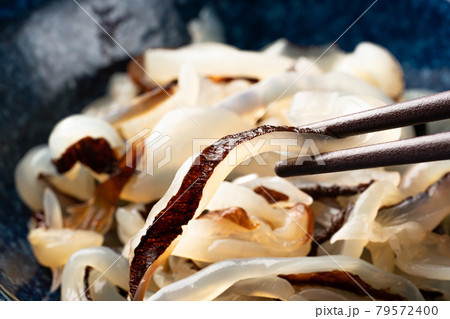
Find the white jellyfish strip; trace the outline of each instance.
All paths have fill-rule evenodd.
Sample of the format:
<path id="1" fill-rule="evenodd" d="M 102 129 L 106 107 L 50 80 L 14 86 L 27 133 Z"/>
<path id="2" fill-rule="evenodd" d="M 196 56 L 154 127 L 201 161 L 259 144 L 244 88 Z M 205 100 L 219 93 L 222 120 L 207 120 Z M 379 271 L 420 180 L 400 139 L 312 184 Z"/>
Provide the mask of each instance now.
<path id="1" fill-rule="evenodd" d="M 172 97 L 178 104 L 184 107 L 193 107 L 198 105 L 197 101 L 200 94 L 202 90 L 202 77 L 198 72 L 191 64 L 186 63 L 181 66 L 179 73 L 178 80 L 178 85 L 179 89 L 174 97 Z"/>
<path id="2" fill-rule="evenodd" d="M 94 247 L 81 250 L 72 255 L 64 268 L 62 279 L 61 294 L 61 299 L 66 301 L 75 300 L 86 300 L 85 292 L 87 287 L 84 284 L 84 279 L 86 267 L 90 267 L 102 274 L 102 277 L 107 279 L 112 286 L 117 286 L 126 291 L 129 291 L 128 282 L 128 275 L 129 267 L 126 259 L 109 248 L 105 247 Z"/>
<path id="3" fill-rule="evenodd" d="M 373 265 L 383 270 L 393 273 L 395 269 L 395 256 L 394 252 L 388 243 L 384 242 L 380 243 L 381 242 L 370 242 L 366 247 L 370 252 Z"/>
<path id="4" fill-rule="evenodd" d="M 352 94 L 356 94 L 372 96 L 377 99 L 382 101 L 387 104 L 392 103 L 392 99 L 378 88 L 354 76 L 337 71 L 333 71 L 320 75 L 310 76 L 303 89 L 308 91 L 319 90 L 334 92 L 338 91 Z"/>
<path id="5" fill-rule="evenodd" d="M 441 161 L 415 164 L 408 169 L 402 177 L 401 182 L 399 186 L 400 191 L 404 194 L 405 197 L 409 196 L 413 196 L 421 192 L 423 192 L 432 184 L 439 180 L 442 176 L 450 171 L 450 160 Z"/>
<path id="6" fill-rule="evenodd" d="M 345 115 L 359 112 L 385 105 L 384 101 L 378 99 L 369 95 L 351 94 L 340 92 L 329 92 L 307 91 L 303 91 L 295 94 L 289 112 L 288 118 L 291 124 L 297 126 L 306 126 L 309 124 Z M 406 129 L 397 128 L 368 134 L 373 135 L 384 135 L 387 140 L 391 136 L 393 141 L 399 139 L 402 131 Z M 411 137 L 411 132 L 405 132 L 406 136 Z"/>
<path id="7" fill-rule="evenodd" d="M 310 91 L 300 91 L 294 95 L 288 114 L 288 118 L 290 125 L 301 126 L 306 126 L 309 124 L 329 119 L 378 107 L 385 105 L 387 102 L 371 95 L 350 93 L 340 91 L 332 92 Z M 400 139 L 410 138 L 415 136 L 414 129 L 411 127 L 399 128 L 370 134 L 381 134 L 397 136 L 399 131 L 401 134 Z"/>
<path id="8" fill-rule="evenodd" d="M 240 280 L 286 274 L 302 274 L 334 271 L 332 270 L 342 271 L 341 267 L 350 274 L 357 275 L 364 281 L 376 289 L 387 289 L 391 293 L 398 294 L 409 300 L 424 300 L 417 288 L 409 281 L 401 277 L 383 271 L 362 260 L 344 256 L 334 256 L 333 259 L 324 255 L 323 257 L 274 258 L 261 258 L 226 260 L 212 265 L 184 279 L 167 286 L 155 293 L 149 300 L 212 300 Z"/>
<path id="9" fill-rule="evenodd" d="M 370 109 L 384 105 L 384 102 L 370 95 L 350 94 L 338 91 L 334 92 L 302 91 L 295 94 L 289 112 L 289 119 L 292 125 L 301 126 L 333 118 Z"/>
<path id="10" fill-rule="evenodd" d="M 449 236 L 441 235 L 426 231 L 416 222 L 408 222 L 395 227 L 386 227 L 385 231 L 390 233 L 389 243 L 396 255 L 395 265 L 404 272 L 414 276 L 438 280 L 448 280 L 450 277 L 450 240 Z"/>
<path id="11" fill-rule="evenodd" d="M 192 258 L 204 262 L 217 262 L 228 259 L 238 258 L 263 257 L 290 257 L 303 256 L 307 255 L 310 250 L 310 240 L 304 242 L 304 238 L 307 236 L 301 229 L 297 223 L 291 223 L 285 228 L 289 227 L 301 235 L 297 236 L 295 241 L 289 241 L 270 231 L 270 227 L 266 226 L 259 226 L 257 231 L 247 234 L 241 234 L 235 231 L 228 239 L 224 233 L 228 229 L 224 226 L 219 227 L 211 222 L 194 222 L 188 228 L 186 232 L 174 250 L 172 255 L 188 258 Z M 212 230 L 221 230 L 222 232 L 217 234 L 216 239 L 212 236 L 204 238 L 205 228 Z M 252 235 L 255 237 L 254 239 L 244 238 Z M 280 231 L 280 227 L 276 230 Z M 237 239 L 232 238 L 237 236 Z M 303 227 L 307 225 L 300 225 Z M 278 245 L 278 248 L 274 246 Z"/>
<path id="12" fill-rule="evenodd" d="M 197 71 L 190 64 L 186 63 L 180 67 L 178 78 L 178 84 L 173 95 L 167 96 L 166 92 L 161 92 L 156 96 L 151 96 L 149 101 L 138 115 L 133 113 L 133 104 L 128 108 L 126 107 L 116 114 L 110 114 L 107 118 L 109 121 L 114 120 L 114 125 L 125 139 L 131 139 L 137 134 L 146 129 L 153 129 L 158 122 L 164 115 L 170 111 L 180 107 L 185 114 L 190 114 L 189 108 L 198 104 L 199 95 L 203 90 L 203 80 Z M 142 97 L 137 97 L 138 101 Z"/>
<path id="13" fill-rule="evenodd" d="M 40 264 L 50 268 L 52 272 L 52 284 L 49 291 L 55 291 L 59 286 L 61 282 L 62 268 L 72 253 L 84 248 L 94 246 L 100 246 L 103 241 L 103 236 L 93 232 L 63 228 L 63 219 L 61 207 L 55 193 L 49 188 L 45 188 L 43 198 L 43 209 L 45 220 L 45 226 L 31 229 L 28 235 L 28 239 L 31 245 L 33 253 Z"/>
<path id="14" fill-rule="evenodd" d="M 259 297 L 283 300 L 288 300 L 295 292 L 295 291 L 291 284 L 285 279 L 275 276 L 268 276 L 266 277 L 256 278 L 252 278 L 241 280 L 237 282 L 228 289 L 225 293 L 232 293 L 248 297 Z"/>
<path id="15" fill-rule="evenodd" d="M 144 209 L 144 205 L 129 205 L 125 207 L 118 207 L 115 213 L 115 216 L 117 224 L 117 233 L 120 240 L 124 245 L 142 228 L 145 223 L 144 219 L 139 211 L 139 210 Z"/>
<path id="16" fill-rule="evenodd" d="M 254 122 L 264 113 L 266 108 L 279 99 L 290 97 L 299 91 L 345 92 L 351 94 L 357 94 L 371 96 L 375 99 L 382 101 L 386 105 L 393 101 L 383 93 L 371 85 L 355 77 L 344 73 L 332 72 L 321 75 L 302 75 L 296 72 L 284 72 L 270 77 L 255 84 L 246 90 L 232 95 L 215 104 L 214 107 L 228 109 Z"/>
<path id="17" fill-rule="evenodd" d="M 92 197 L 95 189 L 95 180 L 89 169 L 85 167 L 80 163 L 76 163 L 70 170 L 63 174 L 52 175 L 47 177 L 51 184 L 59 191 L 63 193 L 73 197 L 81 201 L 85 201 Z"/>
<path id="18" fill-rule="evenodd" d="M 405 244 L 405 247 L 402 247 L 402 251 L 397 253 L 396 263 L 397 267 L 410 274 L 427 278 L 441 280 L 448 280 L 450 277 L 450 239 L 448 236 L 444 236 L 431 233 L 428 233 L 427 236 L 420 241 L 411 241 Z"/>
<path id="19" fill-rule="evenodd" d="M 284 91 L 288 90 L 285 94 L 285 96 L 289 96 L 298 91 L 299 87 L 298 83 L 296 83 L 289 89 L 296 79 L 298 75 L 294 72 L 285 72 L 268 78 L 253 85 L 244 91 L 233 94 L 214 105 L 214 107 L 227 109 L 243 117 L 252 123 L 253 123 L 264 114 L 265 108 L 280 97 Z"/>
<path id="20" fill-rule="evenodd" d="M 349 215 L 347 220 L 343 226 L 331 238 L 330 243 L 332 244 L 338 241 L 343 241 L 341 250 L 341 254 L 358 258 L 369 241 L 371 235 L 373 223 L 380 207 L 398 202 L 401 197 L 396 187 L 388 182 L 378 181 L 374 183 L 360 195 Z"/>
<path id="21" fill-rule="evenodd" d="M 272 176 L 276 176 L 274 168 L 276 163 L 281 160 L 281 156 L 286 156 L 285 154 L 281 155 L 277 152 L 271 152 L 267 153 L 259 154 L 258 158 L 251 158 L 245 161 L 238 166 L 232 171 L 227 179 L 234 180 L 244 176 L 248 176 L 254 174 L 267 177 Z M 285 123 L 281 124 L 285 126 Z"/>
<path id="22" fill-rule="evenodd" d="M 229 95 L 243 90 L 249 87 L 251 83 L 244 79 L 233 80 L 228 83 L 217 83 L 200 75 L 197 71 L 191 64 L 186 63 L 181 66 L 178 77 L 178 85 L 174 88 L 175 92 L 169 99 L 166 94 L 161 92 L 149 99 L 146 105 L 140 102 L 143 97 L 138 97 L 135 101 L 136 106 L 133 109 L 133 103 L 129 106 L 122 108 L 118 112 L 110 114 L 106 117 L 107 120 L 114 121 L 114 125 L 125 138 L 129 139 L 144 129 L 153 129 L 160 119 L 167 113 L 178 108 L 182 108 L 185 115 L 190 113 L 192 107 L 208 107 Z"/>
<path id="23" fill-rule="evenodd" d="M 250 125 L 236 114 L 223 109 L 201 108 L 190 108 L 190 118 L 180 108 L 167 113 L 158 123 L 145 141 L 145 153 L 137 167 L 141 173 L 132 177 L 121 193 L 121 198 L 134 202 L 151 202 L 162 197 L 167 190 L 176 172 L 184 161 L 221 137 L 233 133 L 249 129 Z M 199 125 L 192 121 L 191 118 L 196 121 Z M 158 138 L 160 142 L 153 139 Z"/>
<path id="24" fill-rule="evenodd" d="M 204 76 L 239 77 L 262 79 L 287 70 L 293 65 L 293 60 L 284 56 L 272 57 L 256 52 L 246 51 L 242 51 L 230 46 L 216 43 L 198 43 L 186 46 L 176 50 L 160 49 L 149 49 L 144 54 L 144 65 L 146 70 L 153 78 L 153 80 L 162 85 L 169 83 L 177 78 L 181 66 L 185 63 L 191 64 L 198 72 Z"/>
<path id="25" fill-rule="evenodd" d="M 48 188 L 44 189 L 44 197 L 43 201 L 45 221 L 45 225 L 52 229 L 62 229 L 63 225 L 62 212 L 61 207 L 57 198 L 53 191 Z M 62 265 L 56 268 L 52 268 L 52 284 L 50 288 L 51 292 L 55 291 L 59 286 L 61 282 L 62 276 Z"/>
<path id="26" fill-rule="evenodd" d="M 18 163 L 15 170 L 15 185 L 20 197 L 25 203 L 29 207 L 34 211 L 42 209 L 42 198 L 44 185 L 38 179 L 40 174 L 45 175 L 51 183 L 58 191 L 76 198 L 80 200 L 86 200 L 91 196 L 94 190 L 94 180 L 87 170 L 77 164 L 70 170 L 64 174 L 59 175 L 51 160 L 50 150 L 47 145 L 40 145 L 30 149 Z"/>
<path id="27" fill-rule="evenodd" d="M 55 193 L 48 188 L 44 189 L 44 198 L 43 202 L 45 218 L 45 223 L 49 228 L 54 229 L 62 229 L 63 225 L 62 212 L 61 207 Z"/>
<path id="28" fill-rule="evenodd" d="M 257 194 L 250 188 L 246 186 L 225 181 L 221 183 L 210 202 L 208 203 L 207 208 L 209 210 L 218 210 L 233 207 L 240 207 L 246 211 L 250 215 L 270 222 L 275 227 L 279 227 L 285 223 L 286 213 L 278 209 L 278 206 L 275 207 L 270 204 L 261 196 Z"/>
<path id="29" fill-rule="evenodd" d="M 72 254 L 81 249 L 89 247 L 101 246 L 103 242 L 103 236 L 100 234 L 92 231 L 80 230 L 74 230 L 66 228 L 62 229 L 53 229 L 37 228 L 30 231 L 28 235 L 28 239 L 31 245 L 34 254 L 41 265 L 51 268 L 56 268 L 64 265 Z"/>
<path id="30" fill-rule="evenodd" d="M 259 120 L 259 124 L 262 125 L 268 124 L 269 125 L 291 125 L 290 121 L 287 118 L 292 99 L 293 98 L 283 98 L 278 100 L 270 105 L 270 107 L 266 108 L 266 112 L 265 112 L 263 117 Z"/>
<path id="31" fill-rule="evenodd" d="M 392 261 L 404 272 L 414 276 L 446 281 L 450 275 L 450 239 L 448 235 L 441 235 L 431 232 L 450 212 L 448 205 L 448 199 L 449 177 L 446 175 L 437 182 L 428 188 L 426 192 L 417 194 L 413 197 L 409 197 L 379 211 L 376 220 L 370 223 L 370 229 L 365 236 L 358 235 L 360 240 L 364 239 L 372 242 L 368 247 L 373 255 L 375 264 L 380 264 L 380 260 L 387 260 L 392 271 Z M 442 169 L 441 162 L 433 165 Z M 421 171 L 419 165 L 417 172 Z M 402 199 L 401 193 L 398 198 Z M 382 247 L 388 245 L 390 247 Z"/>
<path id="32" fill-rule="evenodd" d="M 237 180 L 233 181 L 236 184 L 242 185 L 247 187 L 253 190 L 257 188 L 262 187 L 267 189 L 276 191 L 288 197 L 286 200 L 280 201 L 274 205 L 284 207 L 291 207 L 298 203 L 302 203 L 306 205 L 311 205 L 313 201 L 311 197 L 299 189 L 294 185 L 288 181 L 284 179 L 277 176 L 271 176 L 259 177 L 250 175 L 242 177 Z"/>
<path id="33" fill-rule="evenodd" d="M 200 77 L 199 90 L 195 103 L 191 104 L 194 106 L 203 107 L 207 107 L 215 104 L 220 102 L 220 101 L 228 96 L 241 92 L 251 87 L 252 83 L 251 81 L 244 79 L 236 79 L 228 81 L 220 82 L 215 82 L 211 79 Z"/>
<path id="34" fill-rule="evenodd" d="M 350 74 L 360 78 L 377 87 L 393 99 L 397 99 L 401 97 L 405 84 L 403 78 L 403 71 L 399 62 L 388 50 L 378 45 L 368 42 L 363 42 L 357 45 L 353 52 L 342 56 L 334 63 L 332 69 L 338 71 Z"/>
<path id="35" fill-rule="evenodd" d="M 394 185 L 398 185 L 400 181 L 400 173 L 393 171 L 388 171 L 383 168 L 374 168 L 372 169 L 365 169 L 342 172 L 328 173 L 317 175 L 290 177 L 286 179 L 295 185 L 301 188 L 313 187 L 318 184 L 324 186 L 342 185 L 352 187 L 362 184 L 367 184 L 374 180 L 391 182 Z"/>
<path id="36" fill-rule="evenodd" d="M 19 195 L 28 207 L 35 211 L 43 208 L 42 203 L 43 186 L 39 184 L 38 178 L 39 174 L 57 174 L 55 167 L 51 164 L 51 157 L 49 149 L 46 145 L 40 145 L 34 147 L 27 152 L 17 165 L 15 171 L 15 185 Z"/>
<path id="37" fill-rule="evenodd" d="M 227 182 L 223 182 L 206 208 L 210 211 L 227 209 L 231 207 L 238 207 L 243 209 L 255 227 L 251 229 L 247 229 L 237 222 L 232 222 L 226 219 L 217 220 L 205 218 L 194 219 L 188 224 L 186 232 L 174 250 L 173 255 L 208 262 L 217 262 L 225 259 L 264 256 L 273 256 L 282 257 L 306 255 L 310 249 L 310 235 L 306 232 L 311 231 L 310 226 L 313 216 L 309 215 L 306 210 L 300 210 L 295 207 L 288 209 L 281 208 L 275 204 L 271 205 L 262 197 L 249 188 Z"/>
<path id="38" fill-rule="evenodd" d="M 396 205 L 380 210 L 376 220 L 373 224 L 370 240 L 379 243 L 387 243 L 395 254 L 395 265 L 404 272 L 414 276 L 446 281 L 450 275 L 450 239 L 448 235 L 442 235 L 431 232 L 435 227 L 443 221 L 445 217 L 449 216 L 450 210 L 448 206 L 449 201 L 448 197 L 449 177 L 447 173 L 443 178 L 428 188 L 426 192 L 417 194 L 413 197 L 409 197 Z"/>
<path id="39" fill-rule="evenodd" d="M 80 140 L 86 137 L 97 138 L 103 138 L 108 142 L 111 149 L 116 150 L 119 155 L 124 153 L 125 149 L 125 143 L 113 127 L 107 122 L 98 118 L 86 115 L 72 115 L 59 122 L 54 128 L 49 138 L 49 146 L 52 158 L 56 159 L 60 158 L 65 151 L 72 145 L 76 143 Z"/>
<path id="40" fill-rule="evenodd" d="M 437 227 L 450 213 L 450 199 L 448 195 L 450 188 L 450 176 L 446 173 L 441 179 L 432 185 L 424 192 L 419 193 L 412 197 L 408 197 L 395 205 L 383 208 L 378 213 L 376 220 L 382 227 L 395 226 L 410 222 L 418 222 L 426 231 L 431 231 Z"/>

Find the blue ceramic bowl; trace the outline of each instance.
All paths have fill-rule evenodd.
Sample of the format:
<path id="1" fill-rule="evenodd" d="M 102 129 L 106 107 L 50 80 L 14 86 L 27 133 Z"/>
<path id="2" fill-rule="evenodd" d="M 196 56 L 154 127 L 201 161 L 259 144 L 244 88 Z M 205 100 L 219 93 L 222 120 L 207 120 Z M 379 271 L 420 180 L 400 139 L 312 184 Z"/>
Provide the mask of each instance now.
<path id="1" fill-rule="evenodd" d="M 77 28 L 87 24 L 80 9 L 70 0 L 37 0 L 19 1 L 2 1 L 0 12 L 0 104 L 0 300 L 59 300 L 59 291 L 50 294 L 51 275 L 49 270 L 37 264 L 26 238 L 30 212 L 20 201 L 14 188 L 13 171 L 18 160 L 31 146 L 45 142 L 54 123 L 61 118 L 78 111 L 87 103 L 103 93 L 108 78 L 113 72 L 124 70 L 128 57 L 122 52 L 93 25 L 87 30 Z M 219 0 L 215 1 L 195 0 L 164 1 L 164 21 L 154 30 L 141 30 L 155 6 L 161 7 L 161 1 L 132 1 L 124 12 L 119 1 L 109 1 L 107 6 L 99 0 L 79 0 L 80 4 L 87 6 L 110 32 L 123 40 L 124 46 L 133 54 L 137 54 L 150 45 L 176 46 L 188 42 L 185 22 L 195 16 L 204 4 L 212 5 L 225 25 L 227 42 L 245 49 L 257 49 L 281 36 L 301 45 L 333 43 L 374 1 L 332 0 L 251 1 Z M 385 46 L 401 61 L 404 71 L 408 88 L 425 88 L 441 91 L 450 89 L 450 2 L 445 0 L 402 0 L 396 1 L 379 0 L 337 42 L 344 50 L 352 50 L 360 41 L 371 41 Z M 121 26 L 134 22 L 138 31 L 121 34 Z M 98 41 L 101 58 L 87 49 L 93 41 Z M 64 35 L 66 25 L 74 32 Z M 71 54 L 58 54 L 67 49 Z M 54 42 L 54 36 L 59 37 L 60 41 Z M 62 30 L 54 35 L 52 30 Z M 90 53 L 93 58 L 84 59 Z"/>

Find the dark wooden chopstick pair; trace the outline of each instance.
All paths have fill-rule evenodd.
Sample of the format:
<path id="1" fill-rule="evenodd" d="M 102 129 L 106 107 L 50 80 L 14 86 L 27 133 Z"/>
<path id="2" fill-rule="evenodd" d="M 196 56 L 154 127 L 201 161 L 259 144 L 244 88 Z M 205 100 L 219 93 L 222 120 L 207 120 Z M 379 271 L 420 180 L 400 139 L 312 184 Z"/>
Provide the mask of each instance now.
<path id="1" fill-rule="evenodd" d="M 324 173 L 385 166 L 417 163 L 450 159 L 450 132 L 418 137 L 409 139 L 323 153 L 310 157 L 291 158 L 277 163 L 275 169 L 276 174 L 283 177 Z M 341 138 L 355 135 L 436 121 L 450 118 L 450 90 L 440 93 L 416 99 L 389 105 L 312 124 L 305 127 L 320 131 L 337 138 Z"/>

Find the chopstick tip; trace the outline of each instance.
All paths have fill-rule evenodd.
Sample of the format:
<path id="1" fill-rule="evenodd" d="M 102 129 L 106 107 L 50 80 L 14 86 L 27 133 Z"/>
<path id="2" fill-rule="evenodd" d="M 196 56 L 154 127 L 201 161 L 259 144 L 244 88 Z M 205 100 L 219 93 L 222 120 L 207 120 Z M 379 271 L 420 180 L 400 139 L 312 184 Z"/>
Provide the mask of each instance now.
<path id="1" fill-rule="evenodd" d="M 278 161 L 275 165 L 274 170 L 277 176 L 282 177 L 287 177 L 292 176 L 292 172 L 290 175 L 289 172 L 290 170 L 288 165 L 288 161 L 286 160 L 281 160 L 283 161 Z"/>

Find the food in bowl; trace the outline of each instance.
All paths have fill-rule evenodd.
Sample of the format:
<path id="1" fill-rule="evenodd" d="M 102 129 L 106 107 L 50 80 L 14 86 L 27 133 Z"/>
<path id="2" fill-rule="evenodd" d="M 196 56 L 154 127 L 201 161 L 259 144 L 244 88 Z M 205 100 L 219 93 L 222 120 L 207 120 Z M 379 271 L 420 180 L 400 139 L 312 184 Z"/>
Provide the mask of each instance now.
<path id="1" fill-rule="evenodd" d="M 28 238 L 39 263 L 52 269 L 54 278 L 52 289 L 61 286 L 61 300 L 401 300 L 450 299 L 449 202 L 448 196 L 450 160 L 391 168 L 377 168 L 310 176 L 282 178 L 275 175 L 274 164 L 288 156 L 305 155 L 403 139 L 415 135 L 412 127 L 397 129 L 338 139 L 304 128 L 311 123 L 392 103 L 406 96 L 401 66 L 386 49 L 369 42 L 360 43 L 351 54 L 334 47 L 322 49 L 297 47 L 281 39 L 260 51 L 245 51 L 220 43 L 194 43 L 178 49 L 149 49 L 138 59 L 132 61 L 127 74 L 118 74 L 112 77 L 107 95 L 87 106 L 81 113 L 64 118 L 54 127 L 47 144 L 32 148 L 18 164 L 15 172 L 17 189 L 22 199 L 33 212 Z"/>

